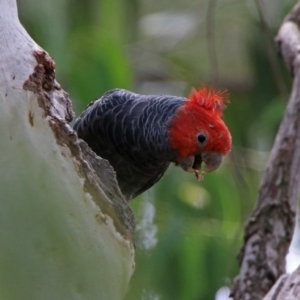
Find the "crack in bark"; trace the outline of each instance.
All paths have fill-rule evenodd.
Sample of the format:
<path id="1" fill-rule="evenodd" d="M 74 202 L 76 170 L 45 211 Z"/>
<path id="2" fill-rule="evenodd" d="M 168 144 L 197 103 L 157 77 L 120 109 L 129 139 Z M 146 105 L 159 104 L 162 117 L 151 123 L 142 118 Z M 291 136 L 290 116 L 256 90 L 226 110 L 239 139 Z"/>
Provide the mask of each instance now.
<path id="1" fill-rule="evenodd" d="M 123 197 L 118 186 L 114 170 L 107 161 L 99 157 L 88 147 L 86 143 L 78 138 L 76 132 L 67 123 L 73 120 L 74 115 L 71 102 L 68 95 L 55 80 L 55 64 L 52 58 L 46 52 L 42 51 L 35 51 L 33 54 L 37 62 L 33 72 L 25 82 L 23 86 L 24 90 L 29 90 L 37 95 L 38 103 L 44 112 L 44 116 L 48 121 L 58 144 L 68 148 L 72 155 L 75 168 L 80 176 L 84 179 L 84 190 L 91 195 L 94 201 L 100 208 L 103 213 L 109 215 L 112 219 L 117 230 L 128 240 L 134 245 L 134 216 L 132 211 Z M 29 115 L 29 121 L 32 119 Z"/>

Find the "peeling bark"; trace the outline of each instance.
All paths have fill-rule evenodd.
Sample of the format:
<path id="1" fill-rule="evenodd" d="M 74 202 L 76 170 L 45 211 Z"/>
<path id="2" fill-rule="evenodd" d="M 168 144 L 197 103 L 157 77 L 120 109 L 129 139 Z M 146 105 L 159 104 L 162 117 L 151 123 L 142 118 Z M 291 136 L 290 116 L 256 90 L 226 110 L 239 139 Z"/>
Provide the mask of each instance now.
<path id="1" fill-rule="evenodd" d="M 285 259 L 294 231 L 297 202 L 299 194 L 300 182 L 300 71 L 300 35 L 299 31 L 300 11 L 300 1 L 283 22 L 276 39 L 279 46 L 279 50 L 288 68 L 294 77 L 292 90 L 285 114 L 274 143 L 265 173 L 262 179 L 256 206 L 248 221 L 245 231 L 244 244 L 239 255 L 239 260 L 241 268 L 240 273 L 233 286 L 232 295 L 234 299 L 253 300 L 261 300 L 278 279 L 281 280 L 274 289 L 279 289 L 284 283 L 285 277 L 280 277 L 285 271 Z M 287 298 L 267 298 L 270 299 L 291 299 Z"/>
<path id="2" fill-rule="evenodd" d="M 72 105 L 68 95 L 55 80 L 55 64 L 52 58 L 32 40 L 18 20 L 16 0 L 1 0 L 0 8 L 0 164 L 0 295 L 6 299 L 122 299 L 125 293 L 134 268 L 134 219 L 133 214 L 118 187 L 114 171 L 107 161 L 97 156 L 84 141 L 80 140 L 69 124 L 73 117 Z"/>
<path id="3" fill-rule="evenodd" d="M 262 299 L 265 300 L 297 300 L 299 299 L 300 291 L 300 266 L 293 274 L 289 275 L 285 274 L 280 277 L 276 283 L 272 288 L 268 294 Z"/>
<path id="4" fill-rule="evenodd" d="M 36 59 L 37 64 L 34 68 L 33 72 L 25 82 L 23 86 L 24 90 L 28 90 L 36 94 L 39 106 L 44 109 L 44 118 L 48 118 L 49 124 L 55 135 L 58 144 L 69 147 L 73 156 L 77 161 L 77 170 L 80 176 L 85 177 L 85 190 L 93 196 L 94 200 L 102 209 L 106 213 L 113 217 L 115 225 L 126 238 L 130 238 L 131 242 L 134 243 L 133 235 L 134 229 L 134 217 L 132 212 L 126 201 L 123 197 L 117 183 L 115 172 L 108 162 L 95 154 L 87 145 L 84 141 L 78 139 L 76 133 L 68 124 L 73 119 L 74 115 L 71 101 L 68 95 L 55 80 L 55 63 L 51 57 L 43 50 L 33 51 L 33 55 Z M 33 124 L 33 115 L 29 115 L 30 124 Z"/>

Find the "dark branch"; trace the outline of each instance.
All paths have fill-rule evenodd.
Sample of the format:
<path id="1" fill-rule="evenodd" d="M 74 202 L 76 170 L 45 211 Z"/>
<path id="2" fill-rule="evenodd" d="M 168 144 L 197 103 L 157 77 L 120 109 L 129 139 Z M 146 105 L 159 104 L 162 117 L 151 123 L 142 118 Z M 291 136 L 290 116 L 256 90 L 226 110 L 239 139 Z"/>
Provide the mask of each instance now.
<path id="1" fill-rule="evenodd" d="M 294 80 L 292 90 L 285 114 L 276 138 L 265 173 L 262 180 L 256 206 L 248 221 L 245 231 L 244 244 L 239 255 L 239 260 L 241 268 L 240 273 L 235 281 L 232 293 L 233 299 L 254 300 L 261 300 L 281 275 L 285 273 L 285 259 L 294 231 L 297 202 L 300 184 L 300 129 L 300 57 L 299 53 L 300 41 L 299 27 L 294 22 L 300 19 L 300 7 L 299 2 L 290 15 L 286 18 L 279 31 L 277 41 L 280 46 L 280 51 L 288 67 L 294 75 Z"/>
<path id="2" fill-rule="evenodd" d="M 215 42 L 215 10 L 217 2 L 217 0 L 209 0 L 208 3 L 207 13 L 206 18 L 206 33 L 207 43 L 208 53 L 210 65 L 211 81 L 215 84 L 213 85 L 218 85 L 219 83 L 218 59 L 217 54 Z"/>

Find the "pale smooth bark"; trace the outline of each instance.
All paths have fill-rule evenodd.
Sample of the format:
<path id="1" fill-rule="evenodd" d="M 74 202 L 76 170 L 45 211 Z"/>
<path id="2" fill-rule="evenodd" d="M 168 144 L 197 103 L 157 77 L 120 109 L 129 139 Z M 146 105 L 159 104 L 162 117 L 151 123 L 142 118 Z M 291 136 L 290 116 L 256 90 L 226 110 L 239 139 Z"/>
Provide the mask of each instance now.
<path id="1" fill-rule="evenodd" d="M 67 95 L 55 80 L 55 64 L 51 57 L 33 41 L 18 20 L 16 0 L 0 0 L 0 205 L 0 298 L 8 300 L 13 299 L 90 299 L 106 299 L 115 300 L 122 299 L 127 289 L 129 281 L 134 269 L 133 214 L 121 194 L 116 182 L 115 174 L 108 162 L 96 156 L 83 141 L 78 140 L 77 135 L 68 124 L 73 116 L 71 103 Z"/>

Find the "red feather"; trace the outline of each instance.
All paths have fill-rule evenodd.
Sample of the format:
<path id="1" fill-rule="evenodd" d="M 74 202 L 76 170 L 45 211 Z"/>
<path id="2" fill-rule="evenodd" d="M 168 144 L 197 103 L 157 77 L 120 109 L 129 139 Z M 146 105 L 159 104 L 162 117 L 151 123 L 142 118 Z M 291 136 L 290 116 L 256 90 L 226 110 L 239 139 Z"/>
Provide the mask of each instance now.
<path id="1" fill-rule="evenodd" d="M 183 159 L 189 156 L 193 156 L 200 152 L 210 152 L 219 153 L 225 155 L 231 150 L 231 136 L 229 131 L 222 118 L 222 113 L 227 103 L 229 103 L 227 91 L 217 91 L 211 88 L 204 87 L 199 90 L 193 90 L 191 94 L 183 106 L 178 109 L 177 113 L 172 122 L 169 132 L 170 136 L 169 141 L 171 146 L 178 154 L 178 159 Z M 205 146 L 201 146 L 197 141 L 197 136 L 199 133 L 203 133 L 207 135 L 208 141 Z"/>
<path id="2" fill-rule="evenodd" d="M 193 89 L 188 99 L 188 101 L 190 101 L 196 103 L 207 110 L 211 110 L 214 114 L 221 116 L 222 116 L 222 111 L 226 108 L 226 104 L 229 103 L 229 98 L 228 93 L 226 90 L 220 91 L 214 90 L 213 88 L 205 87 L 205 86 L 198 90 L 194 89 Z"/>

